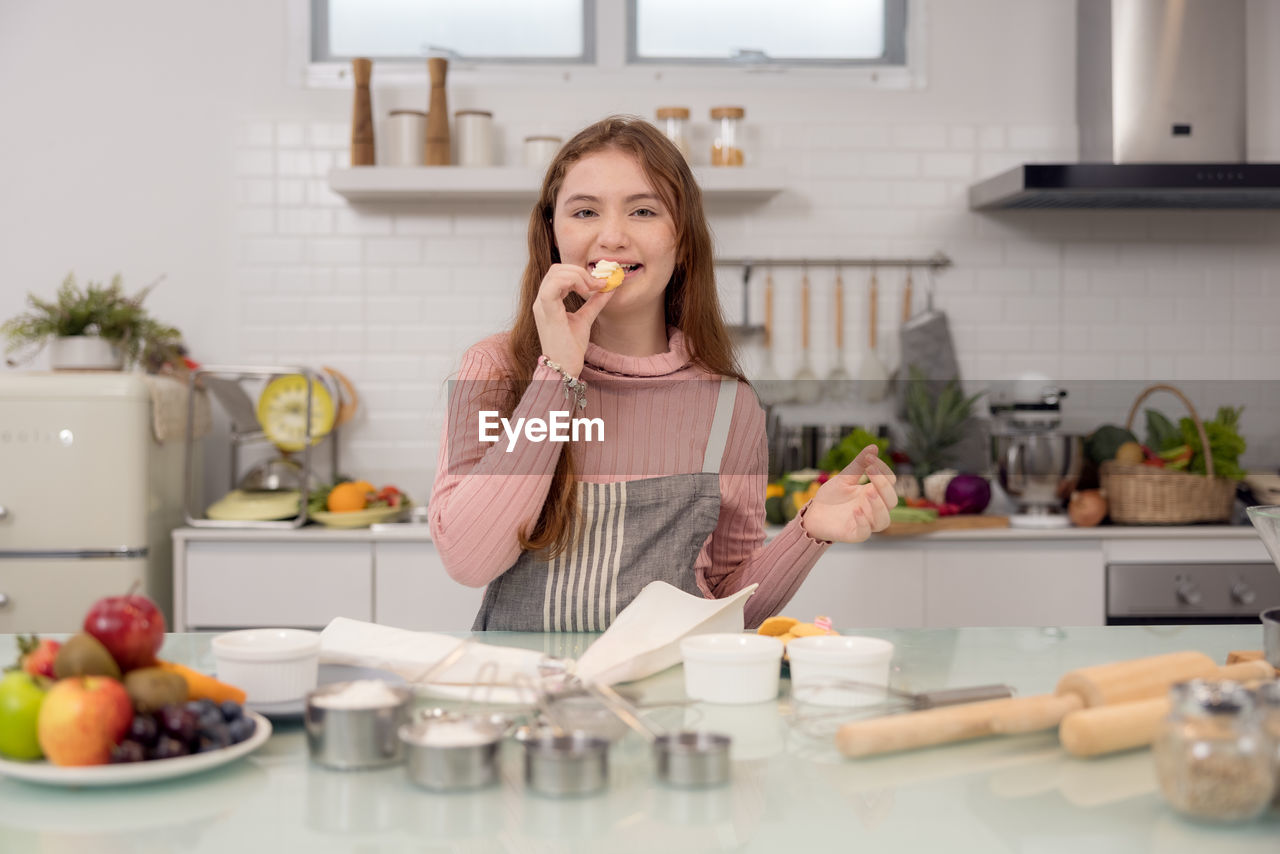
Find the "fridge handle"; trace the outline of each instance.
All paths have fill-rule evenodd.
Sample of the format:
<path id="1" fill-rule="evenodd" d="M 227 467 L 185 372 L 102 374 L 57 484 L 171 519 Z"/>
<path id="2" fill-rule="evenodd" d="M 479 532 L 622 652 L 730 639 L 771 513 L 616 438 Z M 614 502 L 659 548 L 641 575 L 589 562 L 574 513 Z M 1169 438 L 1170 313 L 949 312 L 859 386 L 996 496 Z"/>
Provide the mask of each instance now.
<path id="1" fill-rule="evenodd" d="M 0 593 L 0 609 L 4 609 L 10 604 L 11 600 L 9 596 L 4 593 Z"/>
<path id="2" fill-rule="evenodd" d="M 9 514 L 8 509 L 2 505 L 0 505 L 0 520 L 8 519 Z"/>

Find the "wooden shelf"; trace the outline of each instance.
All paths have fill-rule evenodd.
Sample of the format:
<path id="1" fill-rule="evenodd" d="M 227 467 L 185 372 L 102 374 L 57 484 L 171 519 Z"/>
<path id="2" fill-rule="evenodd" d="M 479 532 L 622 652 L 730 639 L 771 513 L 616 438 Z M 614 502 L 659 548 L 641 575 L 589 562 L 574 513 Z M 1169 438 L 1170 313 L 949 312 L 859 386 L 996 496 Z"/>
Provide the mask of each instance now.
<path id="1" fill-rule="evenodd" d="M 329 174 L 329 187 L 351 202 L 435 201 L 481 200 L 494 201 L 514 200 L 530 202 L 536 198 L 543 175 L 542 171 L 518 167 L 451 167 L 357 167 L 333 169 Z M 784 190 L 784 174 L 775 171 L 751 168 L 727 168 L 695 167 L 694 171 L 706 198 L 745 201 L 763 201 Z"/>

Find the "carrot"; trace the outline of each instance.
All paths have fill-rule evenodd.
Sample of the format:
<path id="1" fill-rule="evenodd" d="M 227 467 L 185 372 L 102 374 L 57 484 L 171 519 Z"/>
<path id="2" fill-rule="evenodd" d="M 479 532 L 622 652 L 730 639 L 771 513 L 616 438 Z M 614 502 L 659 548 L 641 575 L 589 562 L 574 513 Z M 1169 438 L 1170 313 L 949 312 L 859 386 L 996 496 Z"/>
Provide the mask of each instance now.
<path id="1" fill-rule="evenodd" d="M 158 659 L 157 666 L 165 670 L 182 676 L 187 682 L 190 700 L 208 699 L 218 703 L 228 700 L 243 704 L 247 694 L 241 689 L 180 664 Z"/>

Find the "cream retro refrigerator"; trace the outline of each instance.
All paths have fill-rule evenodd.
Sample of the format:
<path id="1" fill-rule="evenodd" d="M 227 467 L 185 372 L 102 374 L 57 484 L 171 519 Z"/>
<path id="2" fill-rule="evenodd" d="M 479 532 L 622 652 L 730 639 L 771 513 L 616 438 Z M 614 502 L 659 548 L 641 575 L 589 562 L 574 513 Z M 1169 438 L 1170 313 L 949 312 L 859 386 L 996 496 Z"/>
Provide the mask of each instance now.
<path id="1" fill-rule="evenodd" d="M 171 529 L 182 523 L 182 442 L 157 443 L 151 425 L 151 394 L 141 375 L 116 372 L 0 373 L 0 632 L 78 632 L 88 607 L 101 596 L 125 594 L 136 581 L 171 619 Z"/>

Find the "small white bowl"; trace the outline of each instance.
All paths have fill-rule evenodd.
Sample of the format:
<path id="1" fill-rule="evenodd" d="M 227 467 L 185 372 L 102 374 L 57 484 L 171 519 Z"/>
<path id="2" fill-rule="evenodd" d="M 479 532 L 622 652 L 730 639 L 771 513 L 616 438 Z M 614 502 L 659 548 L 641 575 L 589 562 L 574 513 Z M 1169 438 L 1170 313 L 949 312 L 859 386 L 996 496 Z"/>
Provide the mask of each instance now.
<path id="1" fill-rule="evenodd" d="M 248 703 L 264 704 L 288 702 L 301 699 L 317 685 L 320 636 L 317 632 L 287 628 L 263 628 L 235 631 L 216 636 L 211 643 L 217 669 L 217 679 L 245 690 Z"/>
<path id="2" fill-rule="evenodd" d="M 773 700 L 777 698 L 783 645 L 777 638 L 752 634 L 703 634 L 682 639 L 680 645 L 684 666 L 685 688 L 688 697 L 710 703 L 733 704 L 759 703 Z"/>
<path id="3" fill-rule="evenodd" d="M 828 706 L 861 706 L 884 702 L 885 694 L 874 689 L 841 689 L 837 684 L 843 679 L 884 687 L 888 685 L 889 670 L 894 648 L 891 642 L 876 638 L 852 636 L 820 635 L 794 639 L 787 646 L 791 674 L 792 696 L 799 701 Z"/>

